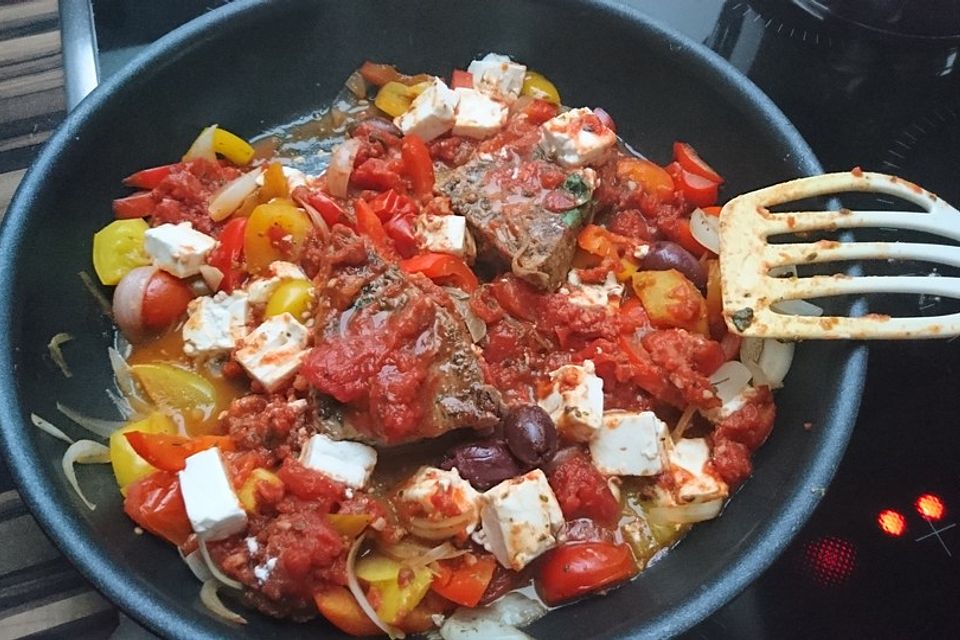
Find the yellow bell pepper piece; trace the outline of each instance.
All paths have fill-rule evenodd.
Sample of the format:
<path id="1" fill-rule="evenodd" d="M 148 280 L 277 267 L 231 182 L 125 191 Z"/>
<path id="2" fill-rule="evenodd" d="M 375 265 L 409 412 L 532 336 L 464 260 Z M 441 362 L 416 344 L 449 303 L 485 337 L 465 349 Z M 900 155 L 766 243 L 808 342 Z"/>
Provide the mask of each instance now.
<path id="1" fill-rule="evenodd" d="M 389 624 L 396 624 L 418 605 L 428 591 L 434 575 L 427 567 L 409 567 L 380 553 L 374 552 L 360 559 L 355 566 L 356 576 L 367 582 L 379 592 L 378 615 Z M 404 573 L 404 586 L 401 586 L 400 572 Z"/>
<path id="2" fill-rule="evenodd" d="M 148 265 L 151 261 L 144 248 L 144 234 L 150 227 L 143 219 L 117 220 L 107 225 L 94 235 L 92 255 L 95 270 L 102 284 L 107 285 L 115 285 L 130 271 L 136 267 Z"/>
<path id="3" fill-rule="evenodd" d="M 249 512 L 255 512 L 257 509 L 257 486 L 262 483 L 272 484 L 279 487 L 283 487 L 283 481 L 275 474 L 263 468 L 255 468 L 245 481 L 238 492 L 238 499 L 245 510 Z"/>
<path id="4" fill-rule="evenodd" d="M 243 139 L 229 131 L 218 127 L 213 131 L 213 147 L 215 152 L 221 155 L 237 165 L 247 165 L 251 160 L 255 153 L 254 148 L 247 142 Z"/>
<path id="5" fill-rule="evenodd" d="M 521 95 L 528 96 L 555 104 L 560 105 L 561 101 L 559 93 L 555 85 L 543 75 L 534 71 L 526 71 L 521 91 Z"/>
<path id="6" fill-rule="evenodd" d="M 109 439 L 109 455 L 115 477 L 122 494 L 126 496 L 126 489 L 128 485 L 156 471 L 156 469 L 134 451 L 124 434 L 135 431 L 154 434 L 158 433 L 169 434 L 177 434 L 176 424 L 167 416 L 160 412 L 153 412 L 145 419 L 129 423 L 113 432 Z"/>
<path id="7" fill-rule="evenodd" d="M 303 319 L 309 310 L 313 296 L 313 287 L 311 282 L 307 280 L 289 280 L 278 287 L 268 300 L 265 311 L 265 317 L 269 318 L 287 312 L 299 319 Z"/>
<path id="8" fill-rule="evenodd" d="M 266 269 L 270 263 L 279 260 L 295 262 L 299 259 L 302 248 L 308 234 L 312 228 L 312 223 L 308 215 L 289 200 L 279 199 L 256 207 L 249 216 L 244 239 L 244 250 L 248 270 L 253 274 Z"/>
<path id="9" fill-rule="evenodd" d="M 283 166 L 278 162 L 272 162 L 267 167 L 263 174 L 263 185 L 260 190 L 259 197 L 261 202 L 268 202 L 275 198 L 287 198 L 289 195 L 289 187 L 285 176 L 283 172 Z"/>
<path id="10" fill-rule="evenodd" d="M 380 88 L 374 101 L 377 107 L 392 117 L 399 116 L 408 110 L 413 100 L 429 86 L 429 82 L 423 82 L 412 86 L 408 86 L 399 82 L 394 81 L 387 83 Z"/>
<path id="11" fill-rule="evenodd" d="M 369 514 L 327 514 L 327 520 L 336 531 L 342 535 L 353 538 L 360 534 L 372 521 L 373 517 Z"/>
<path id="12" fill-rule="evenodd" d="M 217 416 L 220 408 L 220 399 L 213 384 L 198 374 L 180 367 L 161 362 L 157 363 L 137 364 L 131 366 L 131 372 L 154 404 L 162 408 L 175 412 L 183 421 L 188 431 Z"/>

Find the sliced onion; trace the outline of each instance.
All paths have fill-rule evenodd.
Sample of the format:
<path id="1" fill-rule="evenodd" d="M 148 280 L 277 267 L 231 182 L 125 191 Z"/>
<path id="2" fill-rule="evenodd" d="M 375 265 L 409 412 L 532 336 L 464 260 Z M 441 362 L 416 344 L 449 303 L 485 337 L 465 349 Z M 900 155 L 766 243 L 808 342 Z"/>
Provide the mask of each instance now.
<path id="1" fill-rule="evenodd" d="M 366 98 L 367 92 L 367 83 L 361 74 L 355 70 L 347 79 L 343 85 L 358 99 Z"/>
<path id="2" fill-rule="evenodd" d="M 786 300 L 771 304 L 771 308 L 776 312 L 788 315 L 819 317 L 824 314 L 824 310 L 820 307 L 804 300 Z"/>
<path id="3" fill-rule="evenodd" d="M 694 416 L 698 409 L 693 405 L 689 405 L 680 416 L 672 433 L 672 438 L 675 443 L 682 439 L 686 430 L 692 422 Z"/>
<path id="4" fill-rule="evenodd" d="M 154 408 L 151 402 L 145 400 L 127 362 L 116 348 L 108 347 L 108 355 L 118 389 L 129 407 L 129 412 L 126 417 L 137 414 L 147 414 Z"/>
<path id="5" fill-rule="evenodd" d="M 107 396 L 117 409 L 121 416 L 125 419 L 129 419 L 135 413 L 127 400 L 111 389 L 105 389 Z"/>
<path id="6" fill-rule="evenodd" d="M 531 637 L 521 631 L 517 627 L 526 626 L 544 615 L 548 611 L 541 603 L 515 592 L 506 595 L 492 604 L 484 607 L 470 608 L 459 608 L 448 618 L 439 631 L 441 637 L 446 640 L 527 640 Z"/>
<path id="7" fill-rule="evenodd" d="M 692 212 L 690 223 L 690 231 L 694 238 L 703 246 L 719 256 L 720 250 L 719 218 L 708 215 L 699 208 Z"/>
<path id="8" fill-rule="evenodd" d="M 472 310 L 470 306 L 470 295 L 458 288 L 454 287 L 443 287 L 450 297 L 460 315 L 463 319 L 474 343 L 477 343 L 485 337 L 487 332 L 487 325 Z"/>
<path id="9" fill-rule="evenodd" d="M 412 568 L 416 568 L 426 566 L 433 562 L 455 558 L 469 553 L 469 549 L 459 549 L 449 542 L 444 543 L 431 549 L 419 557 L 409 559 L 403 563 Z"/>
<path id="10" fill-rule="evenodd" d="M 102 290 L 95 284 L 91 276 L 85 271 L 78 272 L 78 274 L 85 288 L 91 295 L 100 308 L 103 314 L 107 317 L 112 317 L 112 309 L 110 301 L 104 294 Z"/>
<path id="11" fill-rule="evenodd" d="M 205 264 L 199 267 L 200 274 L 204 281 L 211 291 L 217 291 L 224 277 L 224 273 L 219 269 L 210 265 Z"/>
<path id="12" fill-rule="evenodd" d="M 42 431 L 69 444 L 73 444 L 74 440 L 60 429 L 51 423 L 34 413 L 31 413 L 31 422 Z"/>
<path id="13" fill-rule="evenodd" d="M 199 551 L 204 562 L 211 575 L 220 583 L 235 590 L 242 590 L 244 586 L 240 582 L 227 576 L 213 560 L 209 554 L 205 541 L 199 540 Z"/>
<path id="14" fill-rule="evenodd" d="M 136 341 L 142 338 L 144 334 L 144 329 L 142 315 L 143 302 L 148 284 L 159 268 L 153 265 L 138 267 L 127 273 L 119 282 L 114 292 L 113 301 L 113 314 L 116 324 L 129 340 Z"/>
<path id="15" fill-rule="evenodd" d="M 209 569 L 203 556 L 202 552 L 199 548 L 188 554 L 184 555 L 180 547 L 176 547 L 181 558 L 188 567 L 194 576 L 202 583 L 214 578 Z"/>
<path id="16" fill-rule="evenodd" d="M 62 469 L 70 485 L 88 508 L 93 511 L 97 506 L 87 499 L 80 488 L 74 465 L 79 464 L 104 464 L 110 462 L 109 449 L 102 444 L 89 440 L 78 440 L 69 446 L 63 455 L 61 462 Z"/>
<path id="17" fill-rule="evenodd" d="M 214 142 L 214 135 L 218 125 L 214 124 L 203 129 L 194 141 L 191 146 L 181 159 L 185 162 L 202 158 L 215 163 L 216 157 Z"/>
<path id="18" fill-rule="evenodd" d="M 61 332 L 52 337 L 48 344 L 48 350 L 53 361 L 58 366 L 65 377 L 70 378 L 72 374 L 64 357 L 61 349 L 61 345 L 75 338 L 70 333 Z"/>
<path id="19" fill-rule="evenodd" d="M 329 236 L 330 232 L 329 226 L 320 213 L 310 204 L 308 199 L 309 191 L 305 188 L 295 188 L 291 193 L 291 196 L 298 205 L 305 210 L 314 226 L 319 232 L 321 238 L 325 239 Z"/>
<path id="20" fill-rule="evenodd" d="M 212 195 L 208 205 L 208 213 L 214 221 L 224 220 L 240 207 L 242 203 L 258 189 L 257 181 L 263 171 L 263 167 L 257 167 L 233 180 L 222 187 Z"/>
<path id="21" fill-rule="evenodd" d="M 722 403 L 726 403 L 736 397 L 746 388 L 752 377 L 750 369 L 737 360 L 732 360 L 725 363 L 709 378 L 714 387 L 717 395 Z"/>
<path id="22" fill-rule="evenodd" d="M 718 516 L 722 508 L 724 501 L 721 497 L 713 500 L 705 502 L 680 505 L 660 506 L 653 506 L 645 508 L 646 517 L 651 523 L 660 524 L 689 524 L 712 519 Z"/>
<path id="23" fill-rule="evenodd" d="M 365 614 L 377 627 L 391 638 L 404 638 L 405 634 L 400 630 L 388 624 L 379 617 L 360 586 L 356 573 L 355 567 L 357 555 L 366 536 L 365 532 L 359 536 L 351 548 L 347 558 L 346 569 L 348 588 Z"/>
<path id="24" fill-rule="evenodd" d="M 106 439 L 115 431 L 119 428 L 123 426 L 124 422 L 120 421 L 113 421 L 96 418 L 85 415 L 57 401 L 57 409 L 65 416 L 80 426 L 94 434 Z"/>
<path id="25" fill-rule="evenodd" d="M 754 385 L 766 385 L 774 389 L 780 388 L 791 366 L 795 348 L 795 344 L 791 342 L 784 342 L 774 339 L 746 338 L 741 344 L 740 359 L 754 374 Z"/>
<path id="26" fill-rule="evenodd" d="M 205 607 L 215 615 L 227 621 L 239 624 L 246 624 L 247 620 L 243 617 L 227 608 L 220 599 L 218 590 L 221 585 L 218 581 L 212 579 L 204 582 L 200 592 L 200 600 Z"/>
<path id="27" fill-rule="evenodd" d="M 326 172 L 327 184 L 330 194 L 336 197 L 343 198 L 347 196 L 349 179 L 353 169 L 353 165 L 360 148 L 360 140 L 350 138 L 340 144 L 333 152 L 330 163 Z"/>
<path id="28" fill-rule="evenodd" d="M 412 517 L 407 520 L 407 527 L 413 535 L 428 540 L 442 540 L 450 538 L 465 531 L 467 527 L 478 519 L 478 514 L 474 509 L 458 515 L 435 521 L 427 518 L 417 517 Z"/>

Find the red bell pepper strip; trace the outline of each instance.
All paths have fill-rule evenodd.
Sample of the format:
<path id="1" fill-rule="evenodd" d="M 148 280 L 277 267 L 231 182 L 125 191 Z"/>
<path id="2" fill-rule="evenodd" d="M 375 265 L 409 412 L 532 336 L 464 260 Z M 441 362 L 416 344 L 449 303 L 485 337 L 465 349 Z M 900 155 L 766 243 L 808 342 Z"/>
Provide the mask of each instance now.
<path id="1" fill-rule="evenodd" d="M 420 197 L 428 197 L 432 195 L 435 182 L 433 163 L 426 143 L 419 137 L 415 135 L 408 135 L 403 138 L 401 149 L 401 155 L 406 175 L 410 178 L 414 193 Z"/>
<path id="2" fill-rule="evenodd" d="M 393 260 L 397 259 L 397 254 L 388 236 L 380 219 L 366 201 L 358 198 L 355 203 L 356 227 L 357 232 L 367 237 L 384 259 Z"/>
<path id="3" fill-rule="evenodd" d="M 158 433 L 149 433 L 133 431 L 124 434 L 131 446 L 138 455 L 150 464 L 160 470 L 174 472 L 182 470 L 188 457 L 201 451 L 215 447 L 228 451 L 234 450 L 235 446 L 229 436 L 220 436 L 208 435 L 189 438 L 181 436 Z"/>
<path id="4" fill-rule="evenodd" d="M 395 189 L 390 189 L 376 196 L 373 200 L 369 201 L 371 207 L 381 221 L 386 223 L 398 216 L 412 216 L 416 214 L 418 210 L 416 203 L 410 198 L 400 194 Z"/>
<path id="5" fill-rule="evenodd" d="M 415 255 L 418 249 L 418 241 L 414 231 L 413 216 L 397 216 L 384 225 L 384 230 L 391 239 L 399 254 L 404 258 L 409 258 Z"/>
<path id="6" fill-rule="evenodd" d="M 676 141 L 673 146 L 674 159 L 687 171 L 718 184 L 724 184 L 724 179 L 713 168 L 702 159 L 692 146 L 687 143 Z"/>
<path id="7" fill-rule="evenodd" d="M 113 210 L 115 218 L 120 219 L 130 219 L 146 217 L 152 214 L 155 204 L 151 191 L 142 191 L 126 197 L 113 200 Z"/>
<path id="8" fill-rule="evenodd" d="M 315 209 L 321 216 L 327 224 L 332 226 L 343 218 L 344 211 L 340 205 L 330 197 L 320 192 L 314 191 L 309 193 L 306 199 L 307 203 Z"/>
<path id="9" fill-rule="evenodd" d="M 169 176 L 176 164 L 169 164 L 141 170 L 127 177 L 123 181 L 124 185 L 141 189 L 151 190 L 157 188 L 164 179 Z"/>
<path id="10" fill-rule="evenodd" d="M 479 284 L 477 277 L 470 269 L 463 260 L 453 255 L 442 253 L 426 253 L 401 261 L 400 265 L 403 270 L 409 273 L 420 273 L 437 282 L 453 284 L 469 292 L 475 291 Z"/>
<path id="11" fill-rule="evenodd" d="M 244 240 L 247 218 L 239 217 L 230 220 L 223 228 L 218 238 L 218 244 L 211 252 L 208 258 L 208 264 L 223 272 L 223 278 L 220 283 L 218 289 L 229 293 L 241 284 L 246 274 L 242 266 L 243 260 Z"/>
<path id="12" fill-rule="evenodd" d="M 431 584 L 431 589 L 441 596 L 462 606 L 475 607 L 479 602 L 491 581 L 497 564 L 495 558 L 491 555 L 481 555 L 471 563 L 460 558 L 438 562 L 439 572 Z"/>

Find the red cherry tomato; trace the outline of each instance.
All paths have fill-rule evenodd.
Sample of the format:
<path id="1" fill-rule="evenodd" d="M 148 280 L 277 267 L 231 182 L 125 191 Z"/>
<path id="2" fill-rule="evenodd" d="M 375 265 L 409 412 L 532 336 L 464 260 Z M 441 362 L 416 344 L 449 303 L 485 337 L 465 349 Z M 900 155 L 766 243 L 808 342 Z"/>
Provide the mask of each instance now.
<path id="1" fill-rule="evenodd" d="M 528 121 L 536 125 L 540 125 L 556 116 L 558 112 L 558 108 L 555 104 L 539 99 L 534 99 L 525 106 L 522 111 L 527 117 Z"/>
<path id="2" fill-rule="evenodd" d="M 122 181 L 124 185 L 141 189 L 151 190 L 157 188 L 162 181 L 168 176 L 176 165 L 173 164 L 166 165 L 144 169 L 129 176 Z"/>
<path id="3" fill-rule="evenodd" d="M 120 219 L 129 219 L 146 217 L 152 214 L 155 204 L 151 191 L 143 191 L 123 198 L 115 199 L 112 206 L 115 218 Z"/>
<path id="4" fill-rule="evenodd" d="M 418 242 L 414 231 L 413 216 L 397 216 L 384 225 L 384 230 L 393 242 L 399 254 L 404 258 L 409 258 L 416 254 L 418 247 Z"/>
<path id="5" fill-rule="evenodd" d="M 711 206 L 716 203 L 718 196 L 719 183 L 707 179 L 701 176 L 686 170 L 677 162 L 673 162 L 666 167 L 666 171 L 672 177 L 675 184 L 683 194 L 687 201 L 697 207 Z"/>
<path id="6" fill-rule="evenodd" d="M 457 88 L 473 88 L 473 78 L 472 73 L 459 69 L 455 69 L 452 73 L 450 88 L 454 89 Z"/>
<path id="7" fill-rule="evenodd" d="M 651 161 L 640 158 L 621 158 L 617 164 L 617 176 L 622 181 L 631 181 L 642 187 L 644 192 L 655 195 L 662 201 L 668 202 L 672 200 L 675 187 L 675 181 L 667 170 Z"/>
<path id="8" fill-rule="evenodd" d="M 211 251 L 207 263 L 224 273 L 218 289 L 228 293 L 241 284 L 246 274 L 243 268 L 244 237 L 248 218 L 239 217 L 231 220 L 224 226 L 218 238 L 218 245 Z"/>
<path id="9" fill-rule="evenodd" d="M 687 171 L 713 182 L 720 184 L 724 183 L 724 179 L 708 164 L 702 159 L 692 146 L 687 143 L 676 141 L 673 146 L 674 159 Z"/>
<path id="10" fill-rule="evenodd" d="M 414 193 L 421 197 L 432 196 L 435 179 L 433 164 L 427 145 L 422 139 L 415 135 L 408 135 L 403 138 L 401 149 L 401 155 L 404 167 L 404 171 L 411 181 Z"/>
<path id="11" fill-rule="evenodd" d="M 176 472 L 157 471 L 128 485 L 126 497 L 124 501 L 124 510 L 130 518 L 143 529 L 161 537 L 178 546 L 184 544 L 193 531 L 186 513 L 185 506 L 181 495 L 179 482 Z"/>
<path id="12" fill-rule="evenodd" d="M 182 280 L 164 271 L 157 271 L 150 279 L 146 286 L 142 304 L 142 321 L 145 328 L 152 331 L 159 331 L 171 325 L 179 319 L 186 310 L 189 302 L 193 299 L 194 295 L 189 286 Z"/>
<path id="13" fill-rule="evenodd" d="M 547 553 L 541 565 L 536 581 L 537 592 L 547 605 L 554 606 L 627 580 L 636 574 L 638 570 L 629 545 L 598 541 L 569 543 L 555 548 Z"/>

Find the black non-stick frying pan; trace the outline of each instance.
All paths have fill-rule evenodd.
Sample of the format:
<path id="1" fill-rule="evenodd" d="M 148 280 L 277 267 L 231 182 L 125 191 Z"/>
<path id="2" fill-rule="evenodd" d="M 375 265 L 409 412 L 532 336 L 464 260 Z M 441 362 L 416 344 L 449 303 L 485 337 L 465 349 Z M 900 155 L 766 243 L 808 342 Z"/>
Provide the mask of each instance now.
<path id="1" fill-rule="evenodd" d="M 0 256 L 0 416 L 6 457 L 25 499 L 51 538 L 100 591 L 160 635 L 185 638 L 339 637 L 325 622 L 297 625 L 250 614 L 247 627 L 229 626 L 207 613 L 197 601 L 199 586 L 170 545 L 134 532 L 108 468 L 81 468 L 81 483 L 98 508 L 89 512 L 70 490 L 59 467 L 64 445 L 28 425 L 34 411 L 81 437 L 54 409 L 58 400 L 93 416 L 116 416 L 105 392 L 111 376 L 106 354 L 111 330 L 76 274 L 90 268 L 91 235 L 111 218 L 110 201 L 122 193 L 120 179 L 133 171 L 177 159 L 203 125 L 216 122 L 246 137 L 315 109 L 336 94 L 344 78 L 365 59 L 393 62 L 405 70 L 444 73 L 488 51 L 510 54 L 554 80 L 568 105 L 602 106 L 614 116 L 624 139 L 655 160 L 666 161 L 675 138 L 690 141 L 727 176 L 726 196 L 821 170 L 812 152 L 777 108 L 756 88 L 711 52 L 611 2 L 575 1 L 294 2 L 277 0 L 241 2 L 217 10 L 165 37 L 89 97 L 67 118 L 27 175 L 3 222 Z M 837 342 L 800 345 L 785 388 L 778 393 L 779 414 L 773 435 L 756 456 L 756 471 L 719 519 L 698 526 L 665 558 L 622 589 L 553 612 L 529 628 L 532 635 L 543 639 L 665 637 L 689 627 L 732 597 L 770 564 L 814 509 L 834 471 L 853 426 L 865 374 L 865 349 Z M 47 341 L 64 330 L 78 337 L 64 349 L 75 376 L 65 379 L 47 358 Z"/>

